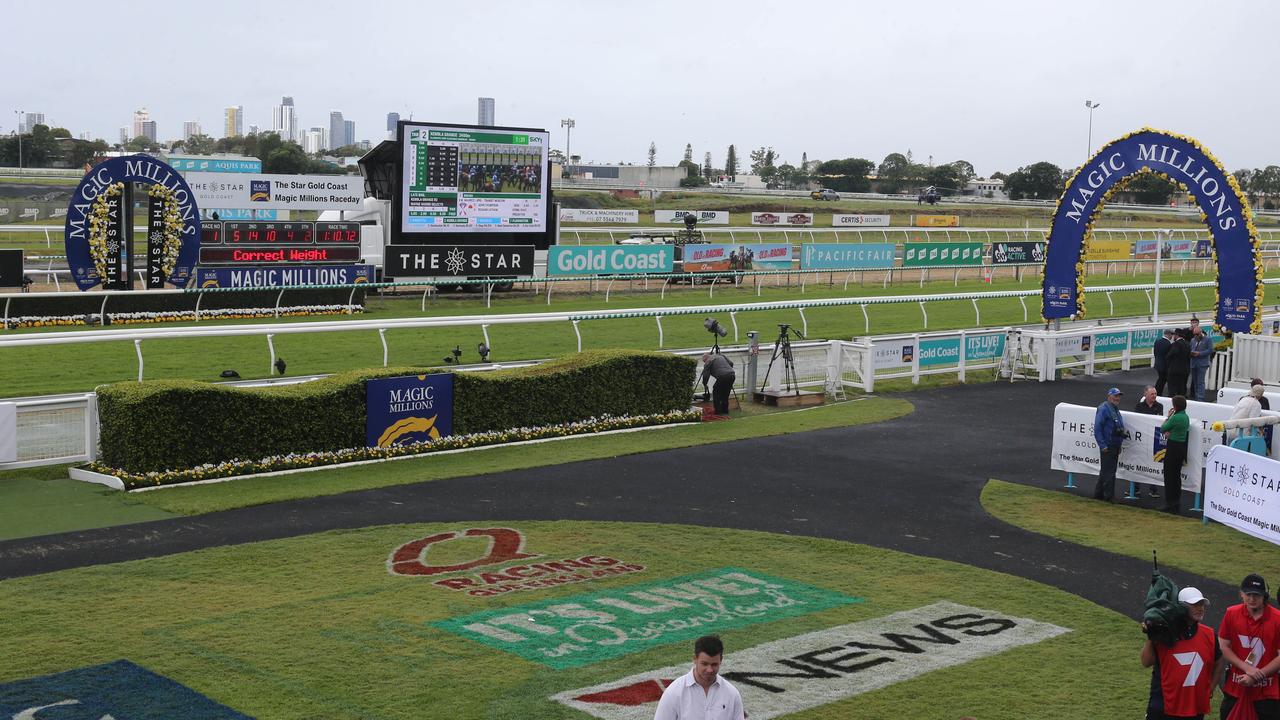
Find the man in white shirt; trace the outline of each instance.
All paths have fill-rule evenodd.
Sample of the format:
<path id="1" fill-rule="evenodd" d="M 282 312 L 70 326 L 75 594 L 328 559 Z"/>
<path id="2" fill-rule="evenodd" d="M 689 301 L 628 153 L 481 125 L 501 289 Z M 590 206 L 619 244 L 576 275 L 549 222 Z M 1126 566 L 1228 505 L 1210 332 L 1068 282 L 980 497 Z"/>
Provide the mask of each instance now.
<path id="1" fill-rule="evenodd" d="M 740 694 L 736 688 L 718 675 L 723 655 L 723 644 L 718 636 L 710 635 L 696 639 L 694 646 L 695 652 L 691 671 L 672 682 L 664 691 L 655 714 L 655 720 L 745 720 L 745 714 Z"/>

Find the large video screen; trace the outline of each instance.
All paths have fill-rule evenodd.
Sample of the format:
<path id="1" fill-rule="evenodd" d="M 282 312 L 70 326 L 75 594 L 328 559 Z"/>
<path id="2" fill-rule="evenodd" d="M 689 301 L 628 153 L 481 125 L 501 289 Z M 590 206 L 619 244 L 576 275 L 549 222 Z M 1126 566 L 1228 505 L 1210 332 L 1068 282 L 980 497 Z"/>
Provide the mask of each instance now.
<path id="1" fill-rule="evenodd" d="M 466 233 L 546 233 L 548 226 L 548 132 L 517 128 L 452 126 L 402 122 L 399 127 L 402 158 L 402 181 L 398 212 L 401 234 Z"/>

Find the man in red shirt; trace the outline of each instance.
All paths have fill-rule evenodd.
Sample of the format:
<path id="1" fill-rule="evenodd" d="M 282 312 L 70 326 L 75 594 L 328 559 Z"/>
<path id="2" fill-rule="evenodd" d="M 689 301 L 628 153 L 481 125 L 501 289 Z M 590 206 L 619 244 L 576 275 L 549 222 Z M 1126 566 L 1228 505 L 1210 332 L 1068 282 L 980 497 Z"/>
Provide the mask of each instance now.
<path id="1" fill-rule="evenodd" d="M 1189 633 L 1170 646 L 1147 639 L 1141 651 L 1141 662 L 1144 668 L 1155 665 L 1146 720 L 1180 720 L 1188 718 L 1202 720 L 1209 709 L 1214 679 L 1220 675 L 1222 656 L 1212 628 L 1201 624 L 1208 602 L 1199 590 L 1193 587 L 1185 587 L 1178 593 L 1178 601 L 1186 606 L 1193 623 Z"/>
<path id="2" fill-rule="evenodd" d="M 1274 676 L 1280 666 L 1280 611 L 1268 604 L 1269 595 L 1264 579 L 1256 574 L 1250 574 L 1242 581 L 1240 589 L 1241 604 L 1232 606 L 1226 610 L 1218 632 L 1219 644 L 1224 659 L 1229 665 L 1223 687 L 1224 695 L 1221 707 L 1221 718 L 1226 719 L 1238 700 L 1242 698 L 1252 701 L 1259 720 L 1280 720 L 1280 684 Z"/>

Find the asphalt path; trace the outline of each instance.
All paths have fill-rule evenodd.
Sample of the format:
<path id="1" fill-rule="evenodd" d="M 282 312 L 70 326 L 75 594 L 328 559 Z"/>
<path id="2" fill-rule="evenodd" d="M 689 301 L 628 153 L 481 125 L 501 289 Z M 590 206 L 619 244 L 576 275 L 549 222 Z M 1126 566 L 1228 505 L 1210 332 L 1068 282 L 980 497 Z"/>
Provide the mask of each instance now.
<path id="1" fill-rule="evenodd" d="M 1112 384 L 1123 387 L 1133 402 L 1154 375 L 1148 370 L 1053 382 L 983 383 L 905 393 L 916 412 L 880 424 L 823 430 L 378 489 L 108 528 L 0 542 L 0 579 L 229 545 L 384 524 L 465 521 L 575 520 L 673 523 L 832 538 L 947 560 L 1019 576 L 1065 590 L 1132 617 L 1139 617 L 1151 570 L 1150 563 L 1024 531 L 993 518 L 981 507 L 980 492 L 991 478 L 1091 496 L 1093 477 L 1084 478 L 1081 489 L 1063 490 L 1065 474 L 1048 470 L 1053 407 L 1061 401 L 1096 406 Z M 1180 584 L 1196 584 L 1211 600 L 1209 622 L 1237 600 L 1233 586 L 1175 570 L 1169 573 Z M 1134 503 L 1151 509 L 1163 501 L 1144 498 Z M 673 553 L 696 554 L 697 548 L 672 548 Z"/>

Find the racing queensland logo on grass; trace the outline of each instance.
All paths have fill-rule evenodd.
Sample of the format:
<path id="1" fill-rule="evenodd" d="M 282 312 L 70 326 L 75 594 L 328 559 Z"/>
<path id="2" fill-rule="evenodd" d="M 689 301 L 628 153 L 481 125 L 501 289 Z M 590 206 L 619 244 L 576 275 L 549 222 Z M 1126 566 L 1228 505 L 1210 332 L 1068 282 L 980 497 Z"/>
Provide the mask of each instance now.
<path id="1" fill-rule="evenodd" d="M 471 528 L 437 533 L 405 543 L 393 550 L 387 561 L 388 572 L 393 575 L 433 578 L 432 583 L 438 587 L 478 597 L 488 597 L 513 592 L 537 590 L 643 571 L 645 566 L 598 554 L 578 554 L 558 559 L 540 559 L 536 562 L 525 562 L 544 555 L 525 551 L 525 537 L 520 531 L 510 528 Z M 463 547 L 462 556 L 437 557 L 459 546 Z M 474 543 L 482 538 L 487 544 L 483 550 L 477 552 Z M 471 540 L 472 552 L 467 552 L 466 542 Z"/>
<path id="2" fill-rule="evenodd" d="M 934 670 L 960 665 L 1022 646 L 1038 643 L 1070 631 L 1055 625 L 943 601 L 912 610 L 786 638 L 741 650 L 729 648 L 719 674 L 737 688 L 752 720 L 765 720 L 825 705 L 923 675 Z M 688 662 L 561 693 L 551 699 L 605 720 L 650 720 L 665 687 L 690 670 Z"/>
<path id="3" fill-rule="evenodd" d="M 841 605 L 859 603 L 863 599 L 745 569 L 729 567 L 654 582 L 482 612 L 432 623 L 437 628 L 557 669 L 578 667 L 646 650 L 654 646 L 696 638 L 704 634 L 813 613 Z"/>
<path id="4" fill-rule="evenodd" d="M 247 716 L 216 703 L 184 686 L 126 660 L 118 661 L 44 676 L 0 684 L 0 718 L 19 720 L 169 720 L 176 718 L 187 720 L 252 720 Z"/>
<path id="5" fill-rule="evenodd" d="M 452 434 L 453 396 L 453 373 L 444 373 L 368 380 L 366 384 L 366 447 L 384 447 L 434 440 Z"/>

